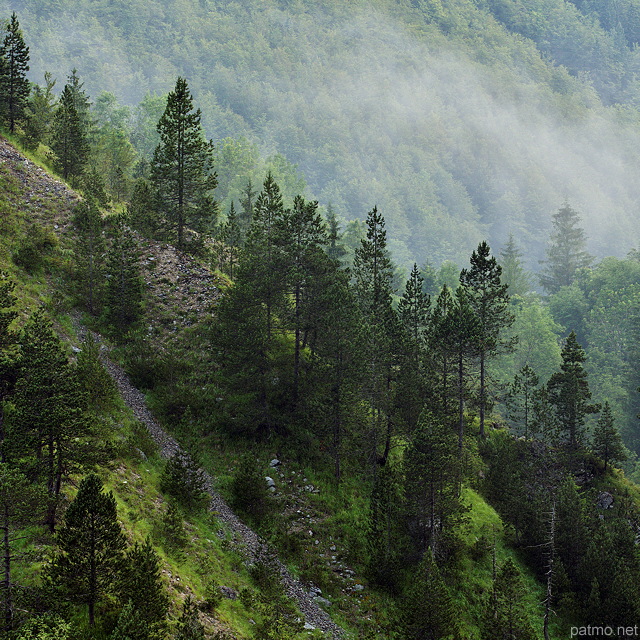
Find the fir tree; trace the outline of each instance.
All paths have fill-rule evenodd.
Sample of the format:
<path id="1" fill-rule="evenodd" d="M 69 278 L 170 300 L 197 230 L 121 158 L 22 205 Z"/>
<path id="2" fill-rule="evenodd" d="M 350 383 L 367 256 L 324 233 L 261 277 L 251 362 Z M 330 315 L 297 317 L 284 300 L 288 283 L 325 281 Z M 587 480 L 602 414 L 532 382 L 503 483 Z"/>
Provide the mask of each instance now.
<path id="1" fill-rule="evenodd" d="M 513 349 L 514 340 L 501 339 L 500 335 L 503 330 L 511 326 L 515 317 L 509 308 L 508 286 L 501 283 L 502 269 L 494 257 L 490 256 L 490 247 L 483 241 L 471 255 L 471 269 L 463 269 L 460 275 L 460 283 L 467 288 L 469 295 L 469 302 L 477 318 L 478 331 L 476 344 L 480 369 L 479 384 L 479 401 L 480 435 L 484 437 L 485 414 L 489 404 L 489 397 L 487 389 L 486 361 L 500 353 Z"/>
<path id="2" fill-rule="evenodd" d="M 198 608 L 192 600 L 190 595 L 184 600 L 182 613 L 178 621 L 177 630 L 174 640 L 205 640 L 205 635 L 204 628 L 199 619 Z"/>
<path id="3" fill-rule="evenodd" d="M 104 279 L 104 260 L 105 246 L 103 236 L 103 223 L 102 216 L 94 199 L 89 198 L 77 205 L 72 222 L 76 231 L 75 238 L 76 278 L 80 295 L 87 310 L 91 315 L 96 315 L 101 305 Z"/>
<path id="4" fill-rule="evenodd" d="M 149 640 L 151 631 L 147 622 L 143 619 L 139 609 L 133 606 L 132 601 L 128 601 L 121 610 L 115 627 L 109 636 L 107 640 Z"/>
<path id="5" fill-rule="evenodd" d="M 128 207 L 128 217 L 130 226 L 142 234 L 145 238 L 152 238 L 156 237 L 159 227 L 159 222 L 157 218 L 157 202 L 156 195 L 149 183 L 144 178 L 140 178 L 135 182 Z"/>
<path id="6" fill-rule="evenodd" d="M 340 226 L 335 213 L 331 205 L 328 205 L 326 217 L 328 238 L 327 253 L 329 257 L 339 262 L 346 256 L 347 251 L 341 241 L 342 237 Z"/>
<path id="7" fill-rule="evenodd" d="M 553 227 L 547 252 L 547 259 L 541 263 L 545 265 L 540 276 L 540 281 L 545 290 L 551 294 L 557 293 L 562 287 L 571 285 L 578 271 L 591 266 L 593 258 L 586 250 L 586 236 L 584 231 L 579 225 L 580 219 L 579 214 L 566 202 L 553 217 L 552 222 Z"/>
<path id="8" fill-rule="evenodd" d="M 6 35 L 0 50 L 0 103 L 3 119 L 8 125 L 9 131 L 13 134 L 17 123 L 23 122 L 27 116 L 27 110 L 30 86 L 27 76 L 29 69 L 29 48 L 25 45 L 17 17 L 14 11 L 6 29 Z"/>
<path id="9" fill-rule="evenodd" d="M 178 451 L 167 461 L 160 479 L 160 490 L 174 498 L 185 508 L 191 510 L 203 507 L 208 500 L 208 496 L 205 486 L 205 482 L 198 464 L 186 452 Z"/>
<path id="10" fill-rule="evenodd" d="M 539 378 L 528 364 L 523 366 L 515 376 L 509 387 L 505 401 L 507 409 L 507 417 L 514 432 L 527 438 L 530 438 L 533 417 L 535 392 L 539 387 Z"/>
<path id="11" fill-rule="evenodd" d="M 585 418 L 588 414 L 597 413 L 599 406 L 589 403 L 591 396 L 587 379 L 587 373 L 583 367 L 586 357 L 583 349 L 578 343 L 574 332 L 570 333 L 562 350 L 562 358 L 561 371 L 554 374 L 547 384 L 550 404 L 554 407 L 560 439 L 567 444 L 570 451 L 576 451 L 583 445 L 585 440 L 584 427 Z"/>
<path id="12" fill-rule="evenodd" d="M 494 581 L 493 589 L 488 601 L 482 633 L 483 640 L 536 640 L 536 635 L 529 622 L 523 607 L 523 601 L 527 592 L 519 570 L 510 557 L 501 568 Z"/>
<path id="13" fill-rule="evenodd" d="M 69 85 L 65 85 L 58 104 L 53 120 L 51 146 L 57 157 L 57 165 L 64 179 L 77 179 L 83 172 L 89 156 L 89 145 L 86 131 L 79 116 L 72 91 Z"/>
<path id="14" fill-rule="evenodd" d="M 66 511 L 63 525 L 57 533 L 56 540 L 60 551 L 54 558 L 49 568 L 49 578 L 60 585 L 61 589 L 71 600 L 87 605 L 90 625 L 95 625 L 95 608 L 101 597 L 112 589 L 119 568 L 121 564 L 126 542 L 117 518 L 116 501 L 111 493 L 104 494 L 102 482 L 96 474 L 90 474 L 84 478 L 80 484 L 78 492 Z"/>
<path id="15" fill-rule="evenodd" d="M 512 234 L 510 234 L 508 242 L 503 248 L 500 253 L 500 264 L 502 268 L 501 279 L 501 283 L 508 285 L 508 293 L 511 299 L 515 296 L 525 296 L 531 289 L 531 283 L 529 274 L 525 270 L 522 265 L 522 252 L 517 246 Z"/>
<path id="16" fill-rule="evenodd" d="M 243 197 L 240 198 L 240 202 L 241 210 L 238 217 L 238 220 L 243 242 L 253 221 L 254 210 L 256 191 L 254 191 L 251 180 L 248 180 L 246 185 L 242 193 Z"/>
<path id="17" fill-rule="evenodd" d="M 146 629 L 146 635 L 141 637 L 149 637 L 152 631 L 158 631 L 162 626 L 168 613 L 169 599 L 161 577 L 160 560 L 148 537 L 142 544 L 137 542 L 126 551 L 117 585 L 118 596 L 120 600 L 136 612 L 137 616 Z M 131 640 L 138 640 L 137 637 Z"/>
<path id="18" fill-rule="evenodd" d="M 28 107 L 28 116 L 27 121 L 24 127 L 25 133 L 25 144 L 27 148 L 32 150 L 37 149 L 39 143 L 48 144 L 51 130 L 56 101 L 57 99 L 53 91 L 56 81 L 50 72 L 45 72 L 44 76 L 45 86 L 34 85 L 31 92 Z"/>
<path id="19" fill-rule="evenodd" d="M 602 409 L 601 415 L 594 429 L 592 448 L 593 452 L 603 460 L 605 464 L 605 473 L 610 462 L 623 461 L 627 459 L 620 433 L 616 427 L 608 400 L 604 405 Z"/>
<path id="20" fill-rule="evenodd" d="M 178 77 L 174 91 L 168 94 L 166 109 L 157 126 L 161 141 L 154 151 L 152 166 L 152 180 L 158 192 L 160 204 L 171 229 L 175 234 L 178 249 L 183 249 L 185 228 L 190 225 L 201 232 L 213 224 L 217 209 L 210 196 L 217 183 L 216 175 L 213 171 L 213 144 L 204 139 L 201 126 L 201 113 L 199 109 L 193 111 L 193 100 L 185 79 Z"/>
<path id="21" fill-rule="evenodd" d="M 223 271 L 233 280 L 238 264 L 243 241 L 240 221 L 235 209 L 234 203 L 232 202 L 228 213 L 227 220 L 222 226 L 219 233 L 219 239 L 224 245 L 221 250 L 222 252 L 222 258 L 221 262 Z"/>
<path id="22" fill-rule="evenodd" d="M 132 236 L 129 232 L 122 221 L 117 224 L 111 248 L 108 253 L 105 274 L 107 278 L 105 302 L 107 319 L 116 330 L 122 331 L 128 329 L 142 314 L 142 281 L 139 267 L 137 246 Z"/>
<path id="23" fill-rule="evenodd" d="M 10 327 L 19 314 L 13 308 L 17 299 L 14 295 L 15 283 L 9 279 L 8 273 L 0 270 L 0 460 L 4 460 L 4 449 L 3 445 L 5 437 L 4 412 L 4 401 L 15 380 L 16 375 L 17 357 L 16 349 L 18 341 L 18 333 Z"/>

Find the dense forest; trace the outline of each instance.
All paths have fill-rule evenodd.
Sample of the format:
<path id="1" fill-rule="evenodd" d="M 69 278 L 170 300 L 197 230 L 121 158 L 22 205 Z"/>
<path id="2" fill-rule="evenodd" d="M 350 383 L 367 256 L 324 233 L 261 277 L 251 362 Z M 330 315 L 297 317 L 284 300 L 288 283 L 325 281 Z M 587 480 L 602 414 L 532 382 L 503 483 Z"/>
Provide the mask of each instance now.
<path id="1" fill-rule="evenodd" d="M 637 88 L 634 73 L 640 3 L 498 1 L 333 3 L 133 2 L 24 2 L 9 3 L 0 55 L 0 115 L 3 134 L 0 173 L 0 495 L 2 635 L 16 640 L 324 637 L 283 592 L 273 554 L 277 554 L 349 637 L 415 639 L 529 639 L 574 637 L 594 627 L 631 639 L 640 611 L 639 391 L 640 263 L 636 229 Z M 104 367 L 116 360 L 164 427 L 185 449 L 165 460 Z M 257 562 L 246 561 L 218 512 L 210 512 L 202 467 L 236 512 L 269 543 L 270 552 Z"/>

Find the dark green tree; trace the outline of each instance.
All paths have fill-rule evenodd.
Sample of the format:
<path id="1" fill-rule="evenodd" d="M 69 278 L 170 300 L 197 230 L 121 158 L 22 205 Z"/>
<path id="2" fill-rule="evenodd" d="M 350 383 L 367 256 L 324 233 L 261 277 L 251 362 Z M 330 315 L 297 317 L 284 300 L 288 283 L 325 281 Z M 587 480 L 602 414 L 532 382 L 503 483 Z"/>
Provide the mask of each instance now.
<path id="1" fill-rule="evenodd" d="M 50 72 L 45 72 L 44 76 L 45 86 L 33 85 L 28 105 L 28 116 L 26 124 L 24 125 L 25 137 L 25 146 L 29 149 L 36 149 L 39 143 L 48 144 L 55 110 L 55 106 L 57 99 L 53 91 L 56 81 Z"/>
<path id="2" fill-rule="evenodd" d="M 4 449 L 3 445 L 5 437 L 4 414 L 4 402 L 16 378 L 18 332 L 11 328 L 13 321 L 18 317 L 18 313 L 12 308 L 17 300 L 13 293 L 16 284 L 9 278 L 8 272 L 0 270 L 0 460 L 4 460 Z"/>
<path id="3" fill-rule="evenodd" d="M 103 234 L 103 219 L 97 204 L 93 198 L 89 198 L 77 204 L 72 221 L 76 232 L 74 238 L 75 246 L 76 280 L 79 293 L 88 312 L 93 315 L 97 314 L 101 306 L 104 281 L 104 262 L 105 246 Z"/>
<path id="4" fill-rule="evenodd" d="M 135 182 L 128 207 L 128 211 L 129 223 L 132 228 L 138 231 L 146 238 L 155 238 L 159 229 L 159 223 L 157 213 L 157 201 L 155 192 L 147 180 L 141 177 Z"/>
<path id="5" fill-rule="evenodd" d="M 81 344 L 81 349 L 77 356 L 76 363 L 76 370 L 80 386 L 87 400 L 89 410 L 96 412 L 104 411 L 112 406 L 118 396 L 116 384 L 100 360 L 100 346 L 89 333 L 83 340 Z"/>
<path id="6" fill-rule="evenodd" d="M 107 640 L 148 640 L 151 630 L 147 622 L 142 617 L 139 610 L 129 600 L 121 610 L 116 623 L 115 627 L 109 636 Z"/>
<path id="7" fill-rule="evenodd" d="M 597 413 L 599 409 L 598 405 L 590 404 L 591 394 L 587 379 L 587 374 L 583 365 L 586 359 L 585 352 L 577 341 L 575 333 L 571 331 L 562 350 L 562 358 L 561 371 L 554 374 L 547 383 L 549 402 L 554 409 L 557 422 L 558 436 L 561 441 L 568 446 L 570 451 L 576 451 L 585 444 L 584 424 L 587 415 Z"/>
<path id="8" fill-rule="evenodd" d="M 534 401 L 535 393 L 538 388 L 540 383 L 538 377 L 530 366 L 526 363 L 514 377 L 513 381 L 509 386 L 505 399 L 505 403 L 507 410 L 507 418 L 513 431 L 517 434 L 529 438 L 531 434 L 532 421 L 534 409 Z"/>
<path id="9" fill-rule="evenodd" d="M 331 205 L 328 204 L 326 217 L 328 238 L 327 253 L 329 257 L 340 262 L 346 256 L 347 251 L 341 241 L 342 237 L 340 226 L 335 213 Z"/>
<path id="10" fill-rule="evenodd" d="M 193 510 L 204 507 L 209 499 L 206 491 L 204 478 L 198 464 L 193 458 L 183 451 L 177 451 L 166 463 L 160 479 L 160 488 L 162 492 L 171 496 L 181 504 L 185 509 Z"/>
<path id="11" fill-rule="evenodd" d="M 511 558 L 508 558 L 501 568 L 494 581 L 493 588 L 488 600 L 482 632 L 483 639 L 490 640 L 536 640 L 537 636 L 527 618 L 523 605 L 523 601 L 527 592 L 519 570 Z"/>
<path id="12" fill-rule="evenodd" d="M 460 282 L 468 291 L 470 304 L 477 318 L 477 339 L 476 344 L 480 371 L 479 380 L 479 397 L 478 402 L 480 426 L 480 435 L 484 437 L 485 414 L 490 402 L 487 386 L 487 373 L 486 368 L 487 360 L 513 348 L 514 341 L 501 338 L 501 332 L 512 325 L 515 317 L 509 307 L 508 285 L 501 283 L 502 269 L 494 257 L 490 255 L 490 248 L 486 242 L 481 242 L 471 256 L 471 268 L 461 270 Z"/>
<path id="13" fill-rule="evenodd" d="M 500 264 L 502 268 L 501 283 L 508 285 L 508 293 L 511 299 L 515 296 L 525 296 L 531 289 L 531 279 L 528 273 L 522 265 L 522 259 L 523 253 L 518 247 L 512 235 L 510 233 L 508 242 L 502 249 L 500 253 Z"/>
<path id="14" fill-rule="evenodd" d="M 213 143 L 204 139 L 201 124 L 201 111 L 193 109 L 193 100 L 185 78 L 178 77 L 174 91 L 168 94 L 166 109 L 157 125 L 161 143 L 155 149 L 152 164 L 152 180 L 159 194 L 159 202 L 170 228 L 175 234 L 178 249 L 183 249 L 185 228 L 189 225 L 199 231 L 204 231 L 213 226 L 217 212 L 217 206 L 210 195 L 217 185 L 216 175 L 213 171 Z"/>
<path id="15" fill-rule="evenodd" d="M 592 451 L 603 460 L 605 464 L 605 473 L 610 462 L 625 461 L 627 457 L 620 433 L 616 427 L 609 402 L 605 401 L 600 417 L 593 431 L 592 444 Z"/>
<path id="16" fill-rule="evenodd" d="M 77 179 L 82 175 L 89 156 L 90 149 L 86 131 L 80 118 L 75 103 L 75 99 L 69 84 L 65 86 L 59 100 L 58 106 L 54 115 L 51 138 L 51 147 L 57 158 L 57 165 L 64 179 Z"/>
<path id="17" fill-rule="evenodd" d="M 76 496 L 69 506 L 64 517 L 64 522 L 57 533 L 56 540 L 59 550 L 48 569 L 49 577 L 70 600 L 88 605 L 89 625 L 95 625 L 95 608 L 101 597 L 112 589 L 121 566 L 126 541 L 117 518 L 116 500 L 111 493 L 104 493 L 102 481 L 96 474 L 89 474 L 81 482 Z"/>
<path id="18" fill-rule="evenodd" d="M 118 598 L 125 606 L 129 606 L 136 612 L 139 619 L 143 624 L 146 632 L 145 636 L 137 636 L 134 640 L 148 638 L 152 633 L 161 629 L 168 613 L 169 605 L 169 599 L 161 577 L 161 569 L 159 556 L 154 549 L 148 537 L 142 544 L 137 542 L 126 551 L 117 583 Z"/>
<path id="19" fill-rule="evenodd" d="M 115 228 L 112 245 L 108 253 L 105 274 L 107 279 L 105 296 L 106 314 L 107 319 L 115 330 L 122 331 L 127 329 L 142 315 L 142 282 L 138 260 L 138 247 L 133 237 L 123 222 L 118 221 Z"/>
<path id="20" fill-rule="evenodd" d="M 220 262 L 222 270 L 233 280 L 238 264 L 241 250 L 243 243 L 243 235 L 238 214 L 236 213 L 234 204 L 232 201 L 227 218 L 227 219 L 220 229 L 218 236 L 219 240 L 223 243 Z"/>
<path id="21" fill-rule="evenodd" d="M 174 640 L 205 640 L 205 633 L 204 628 L 199 618 L 198 608 L 191 598 L 191 596 L 187 596 L 185 602 L 184 600 L 182 613 L 179 619 Z"/>
<path id="22" fill-rule="evenodd" d="M 27 78 L 27 73 L 29 69 L 29 49 L 25 44 L 15 11 L 6 27 L 6 34 L 0 49 L 0 107 L 2 111 L 3 121 L 8 124 L 9 131 L 13 134 L 17 123 L 22 123 L 28 116 L 28 102 L 30 91 L 30 84 Z"/>
<path id="23" fill-rule="evenodd" d="M 586 236 L 584 231 L 579 225 L 581 216 L 566 202 L 552 218 L 552 231 L 548 248 L 546 260 L 541 263 L 545 265 L 539 277 L 542 285 L 548 293 L 555 294 L 564 286 L 571 286 L 579 269 L 590 267 L 594 259 L 586 250 Z"/>
<path id="24" fill-rule="evenodd" d="M 243 240 L 245 239 L 253 219 L 256 191 L 254 191 L 251 180 L 248 180 L 240 199 L 241 210 L 239 214 L 239 224 L 241 231 Z"/>
<path id="25" fill-rule="evenodd" d="M 431 552 L 427 551 L 420 562 L 414 570 L 405 596 L 400 606 L 401 610 L 401 637 L 407 640 L 438 640 L 459 637 L 458 623 L 459 615 L 449 590 L 443 579 L 438 566 Z"/>

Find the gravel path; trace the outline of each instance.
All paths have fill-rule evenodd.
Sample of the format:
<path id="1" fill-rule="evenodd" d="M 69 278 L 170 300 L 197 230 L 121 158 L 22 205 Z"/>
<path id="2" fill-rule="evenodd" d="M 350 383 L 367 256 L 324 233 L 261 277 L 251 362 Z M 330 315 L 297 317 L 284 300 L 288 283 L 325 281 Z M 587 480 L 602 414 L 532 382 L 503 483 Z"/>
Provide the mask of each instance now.
<path id="1" fill-rule="evenodd" d="M 240 521 L 214 488 L 213 480 L 209 474 L 202 471 L 211 500 L 210 510 L 215 511 L 219 520 L 227 525 L 232 532 L 240 537 L 244 543 L 247 557 L 251 562 L 268 559 L 270 563 L 274 563 L 280 574 L 282 583 L 288 596 L 293 599 L 309 624 L 336 639 L 344 637 L 344 631 L 336 625 L 305 589 L 302 584 L 293 577 L 279 560 L 273 560 L 273 555 L 266 544 L 255 532 Z M 168 458 L 181 449 L 177 441 L 164 431 L 147 408 L 144 395 L 132 385 L 123 369 L 118 365 L 105 357 L 102 361 L 117 385 L 120 393 L 125 402 L 132 410 L 137 419 L 144 423 L 158 446 L 163 458 Z"/>

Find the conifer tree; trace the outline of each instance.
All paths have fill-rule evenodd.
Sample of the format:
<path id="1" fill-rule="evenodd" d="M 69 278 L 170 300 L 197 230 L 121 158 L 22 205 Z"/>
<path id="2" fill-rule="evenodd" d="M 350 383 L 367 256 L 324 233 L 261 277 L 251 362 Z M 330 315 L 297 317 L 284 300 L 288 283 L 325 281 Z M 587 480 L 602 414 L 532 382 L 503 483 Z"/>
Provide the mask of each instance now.
<path id="1" fill-rule="evenodd" d="M 157 129 L 160 136 L 160 143 L 155 149 L 152 164 L 152 180 L 159 194 L 159 201 L 170 228 L 174 232 L 178 249 L 184 249 L 184 229 L 189 225 L 200 232 L 212 227 L 217 210 L 217 206 L 210 197 L 217 184 L 216 175 L 213 171 L 213 143 L 204 139 L 201 126 L 201 109 L 194 110 L 193 100 L 185 78 L 178 77 L 174 90 L 168 95 L 166 108 L 158 123 Z"/>
<path id="2" fill-rule="evenodd" d="M 405 596 L 401 604 L 402 619 L 400 624 L 402 636 L 405 640 L 437 640 L 458 637 L 458 622 L 459 616 L 454 602 L 431 552 L 427 551 L 414 571 Z"/>
<path id="3" fill-rule="evenodd" d="M 470 304 L 477 318 L 478 330 L 476 345 L 480 370 L 479 383 L 479 397 L 478 401 L 480 426 L 480 435 L 485 436 L 485 414 L 490 403 L 487 387 L 486 362 L 491 358 L 502 352 L 506 352 L 513 348 L 514 340 L 501 339 L 500 335 L 503 330 L 511 326 L 515 317 L 509 308 L 508 286 L 501 283 L 502 269 L 494 257 L 490 255 L 490 248 L 486 242 L 481 242 L 476 250 L 471 254 L 471 269 L 463 269 L 460 275 L 460 282 L 468 291 Z"/>
<path id="4" fill-rule="evenodd" d="M 592 448 L 593 452 L 603 460 L 605 464 L 605 473 L 610 462 L 623 461 L 627 459 L 624 447 L 620 433 L 616 427 L 609 402 L 607 400 L 602 409 L 601 415 L 594 429 Z"/>
<path id="5" fill-rule="evenodd" d="M 353 269 L 355 291 L 366 326 L 370 346 L 367 360 L 368 380 L 365 387 L 371 414 L 370 442 L 372 459 L 379 464 L 385 464 L 388 456 L 393 432 L 393 394 L 394 364 L 400 333 L 397 315 L 391 304 L 393 269 L 387 246 L 386 234 L 384 218 L 375 207 L 367 215 L 367 236 L 360 241 L 360 246 L 355 250 Z M 384 449 L 381 454 L 378 450 L 381 439 L 384 443 Z"/>
<path id="6" fill-rule="evenodd" d="M 169 599 L 164 585 L 161 578 L 160 560 L 151 543 L 148 536 L 142 544 L 137 542 L 126 551 L 117 583 L 118 598 L 135 612 L 146 629 L 146 635 L 140 638 L 150 637 L 152 631 L 158 631 L 162 626 L 168 613 Z"/>
<path id="7" fill-rule="evenodd" d="M 205 640 L 204 628 L 199 619 L 198 608 L 191 598 L 191 596 L 187 596 L 185 602 L 184 600 L 182 613 L 178 621 L 177 631 L 174 640 Z"/>
<path id="8" fill-rule="evenodd" d="M 243 197 L 240 198 L 240 202 L 241 210 L 238 216 L 239 220 L 238 219 L 243 241 L 246 237 L 249 229 L 253 220 L 256 191 L 254 191 L 251 180 L 249 179 L 242 193 Z"/>
<path id="9" fill-rule="evenodd" d="M 583 366 L 586 356 L 584 351 L 577 341 L 575 333 L 571 331 L 562 350 L 562 358 L 561 371 L 554 374 L 547 383 L 550 404 L 553 406 L 561 441 L 565 443 L 571 451 L 576 451 L 585 444 L 584 424 L 586 415 L 598 412 L 599 406 L 589 403 L 591 396 L 587 379 L 587 373 Z"/>
<path id="10" fill-rule="evenodd" d="M 90 333 L 83 340 L 81 350 L 77 355 L 76 370 L 79 382 L 88 403 L 87 408 L 98 412 L 103 411 L 113 404 L 114 400 L 118 397 L 116 385 L 100 360 L 100 348 Z"/>
<path id="11" fill-rule="evenodd" d="M 77 110 L 73 93 L 71 87 L 67 84 L 63 89 L 53 120 L 51 146 L 57 157 L 57 165 L 64 179 L 78 179 L 83 172 L 89 156 L 89 146 L 87 134 Z"/>
<path id="12" fill-rule="evenodd" d="M 56 539 L 59 549 L 49 568 L 49 578 L 60 585 L 61 590 L 73 601 L 88 605 L 89 625 L 95 625 L 95 608 L 101 597 L 113 588 L 126 546 L 126 541 L 117 518 L 116 502 L 111 492 L 104 494 L 102 482 L 96 474 L 90 474 L 81 481 L 78 492 L 66 511 L 63 524 L 57 534 Z"/>
<path id="13" fill-rule="evenodd" d="M 29 48 L 25 45 L 21 29 L 15 12 L 13 12 L 6 29 L 6 34 L 0 49 L 0 104 L 3 119 L 8 125 L 9 131 L 13 134 L 17 123 L 23 122 L 27 116 L 27 108 L 30 91 L 30 85 L 26 75 L 29 70 Z"/>
<path id="14" fill-rule="evenodd" d="M 339 262 L 346 256 L 347 251 L 341 241 L 342 237 L 340 226 L 335 213 L 330 203 L 327 207 L 327 213 L 326 215 L 328 239 L 327 253 L 329 257 Z"/>
<path id="15" fill-rule="evenodd" d="M 192 457 L 182 451 L 177 451 L 166 463 L 160 479 L 160 490 L 173 497 L 186 509 L 195 509 L 203 507 L 209 498 L 205 488 L 205 483 L 198 464 Z"/>
<path id="16" fill-rule="evenodd" d="M 590 267 L 594 259 L 586 250 L 586 236 L 584 231 L 579 225 L 581 216 L 566 202 L 553 217 L 552 222 L 553 227 L 547 252 L 547 259 L 541 263 L 545 265 L 540 276 L 540 281 L 545 290 L 551 294 L 557 293 L 562 287 L 571 285 L 575 278 L 577 272 L 581 269 Z"/>
<path id="17" fill-rule="evenodd" d="M 25 326 L 22 340 L 17 382 L 13 398 L 14 410 L 11 423 L 7 431 L 7 445 L 5 452 L 8 460 L 22 460 L 30 469 L 31 474 L 46 486 L 48 493 L 48 504 L 47 523 L 51 531 L 55 529 L 57 508 L 63 479 L 67 474 L 80 469 L 88 462 L 87 453 L 76 441 L 91 434 L 93 424 L 85 414 L 87 400 L 82 391 L 76 373 L 69 362 L 59 339 L 53 330 L 51 322 L 42 311 L 36 311 Z"/>
<path id="18" fill-rule="evenodd" d="M 25 133 L 25 144 L 28 149 L 36 149 L 39 143 L 48 144 L 51 130 L 56 101 L 57 99 L 53 91 L 56 81 L 50 72 L 45 72 L 44 76 L 45 86 L 34 85 L 31 92 L 28 107 L 28 116 L 27 121 L 24 127 Z"/>
<path id="19" fill-rule="evenodd" d="M 529 438 L 533 421 L 535 396 L 535 392 L 539 387 L 539 378 L 528 364 L 525 364 L 515 376 L 509 387 L 505 401 L 507 409 L 507 417 L 514 432 L 527 438 Z"/>
<path id="20" fill-rule="evenodd" d="M 501 279 L 501 283 L 508 285 L 508 293 L 511 299 L 515 296 L 523 296 L 531 290 L 531 283 L 529 275 L 522 265 L 522 252 L 517 245 L 511 233 L 507 243 L 500 252 L 500 264 L 502 268 Z"/>
<path id="21" fill-rule="evenodd" d="M 219 233 L 219 239 L 223 243 L 222 252 L 221 269 L 233 280 L 236 271 L 243 242 L 240 221 L 235 209 L 234 203 L 232 201 L 226 221 L 222 226 Z"/>
<path id="22" fill-rule="evenodd" d="M 139 609 L 135 608 L 132 601 L 128 601 L 122 609 L 118 617 L 115 627 L 109 636 L 107 640 L 149 640 L 151 631 L 148 624 L 142 617 Z"/>
<path id="23" fill-rule="evenodd" d="M 501 568 L 494 581 L 492 592 L 488 601 L 482 633 L 483 640 L 536 640 L 537 636 L 528 621 L 523 606 L 523 600 L 526 594 L 526 589 L 519 570 L 511 558 L 508 558 Z"/>
<path id="24" fill-rule="evenodd" d="M 107 278 L 105 299 L 107 318 L 114 328 L 120 331 L 128 329 L 140 316 L 142 312 L 142 281 L 139 267 L 137 246 L 133 238 L 121 220 L 116 227 L 111 248 L 108 253 L 105 274 Z"/>
<path id="25" fill-rule="evenodd" d="M 141 177 L 135 182 L 128 207 L 128 213 L 129 223 L 131 227 L 139 232 L 146 238 L 155 238 L 159 228 L 159 222 L 157 218 L 157 206 L 156 195 L 147 180 Z"/>
<path id="26" fill-rule="evenodd" d="M 103 235 L 103 223 L 102 216 L 94 199 L 88 198 L 77 205 L 73 218 L 73 224 L 76 232 L 75 237 L 76 277 L 79 291 L 88 312 L 93 315 L 97 314 L 101 305 L 104 280 L 104 259 L 105 247 Z"/>

